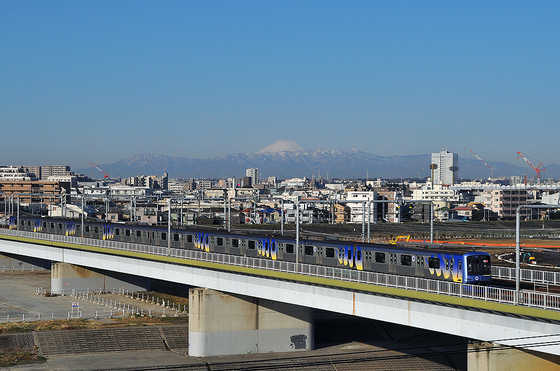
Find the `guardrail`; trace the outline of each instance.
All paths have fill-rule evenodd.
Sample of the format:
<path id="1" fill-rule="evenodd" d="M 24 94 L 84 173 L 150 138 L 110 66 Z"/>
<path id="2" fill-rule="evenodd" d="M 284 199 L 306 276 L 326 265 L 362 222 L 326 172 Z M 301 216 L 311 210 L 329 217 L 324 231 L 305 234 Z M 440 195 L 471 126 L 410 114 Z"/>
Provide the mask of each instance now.
<path id="1" fill-rule="evenodd" d="M 550 285 L 560 285 L 560 272 L 548 271 L 532 269 L 520 269 L 520 281 L 530 283 Z M 515 281 L 516 277 L 516 269 L 512 267 L 506 267 L 492 266 L 492 274 L 493 278 Z"/>
<path id="2" fill-rule="evenodd" d="M 113 249 L 172 257 L 258 269 L 319 277 L 323 278 L 417 291 L 464 298 L 515 305 L 515 290 L 489 286 L 482 286 L 435 280 L 416 277 L 404 276 L 315 265 L 233 255 L 214 253 L 195 250 L 177 249 L 158 246 L 135 244 L 116 241 L 37 233 L 33 232 L 0 229 L 0 234 L 50 241 Z M 543 292 L 521 290 L 519 294 L 519 300 L 517 305 L 560 311 L 560 295 Z"/>

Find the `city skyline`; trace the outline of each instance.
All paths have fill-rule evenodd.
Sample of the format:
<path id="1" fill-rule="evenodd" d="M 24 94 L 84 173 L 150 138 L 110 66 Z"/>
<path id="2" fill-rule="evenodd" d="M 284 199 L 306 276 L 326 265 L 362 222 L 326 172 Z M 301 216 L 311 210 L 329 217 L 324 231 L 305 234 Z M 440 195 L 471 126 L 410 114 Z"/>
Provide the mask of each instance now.
<path id="1" fill-rule="evenodd" d="M 353 148 L 380 156 L 428 154 L 446 149 L 468 158 L 472 149 L 486 161 L 525 165 L 517 157 L 517 151 L 545 165 L 559 164 L 556 141 L 560 132 L 558 98 L 560 25 L 560 4 L 551 1 L 510 3 L 506 2 L 355 3 L 325 2 L 290 3 L 234 2 L 177 2 L 159 3 L 63 2 L 0 2 L 1 61 L 0 118 L 3 128 L 5 165 L 69 164 L 72 168 L 87 168 L 90 162 L 104 164 L 147 152 L 186 158 L 215 158 L 233 153 L 256 152 L 280 139 L 293 140 L 306 149 L 349 150 Z"/>

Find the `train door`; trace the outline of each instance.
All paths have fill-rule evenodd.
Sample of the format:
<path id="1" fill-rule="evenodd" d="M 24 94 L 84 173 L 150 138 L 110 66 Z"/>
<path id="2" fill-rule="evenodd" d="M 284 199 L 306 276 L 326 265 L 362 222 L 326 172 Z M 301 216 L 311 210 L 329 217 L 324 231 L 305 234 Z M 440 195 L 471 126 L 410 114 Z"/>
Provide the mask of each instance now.
<path id="1" fill-rule="evenodd" d="M 424 257 L 420 256 L 416 256 L 415 258 L 416 262 L 416 266 L 415 275 L 418 276 L 424 276 L 424 266 L 425 264 Z"/>
<path id="2" fill-rule="evenodd" d="M 274 239 L 270 239 L 270 255 L 273 260 L 277 260 L 277 245 Z"/>
<path id="3" fill-rule="evenodd" d="M 389 260 L 389 273 L 396 273 L 397 271 L 397 254 L 395 253 L 390 253 Z"/>
<path id="4" fill-rule="evenodd" d="M 270 244 L 268 239 L 263 239 L 263 254 L 266 258 L 270 258 L 271 257 L 270 250 Z"/>
<path id="5" fill-rule="evenodd" d="M 456 282 L 463 282 L 463 271 L 462 256 L 456 259 Z"/>
<path id="6" fill-rule="evenodd" d="M 355 264 L 357 270 L 363 270 L 363 257 L 362 250 L 360 246 L 355 246 L 354 256 Z"/>
<path id="7" fill-rule="evenodd" d="M 179 248 L 181 247 L 181 243 L 180 234 L 176 232 L 173 233 L 172 232 L 170 236 L 171 240 L 171 247 L 174 248 Z"/>

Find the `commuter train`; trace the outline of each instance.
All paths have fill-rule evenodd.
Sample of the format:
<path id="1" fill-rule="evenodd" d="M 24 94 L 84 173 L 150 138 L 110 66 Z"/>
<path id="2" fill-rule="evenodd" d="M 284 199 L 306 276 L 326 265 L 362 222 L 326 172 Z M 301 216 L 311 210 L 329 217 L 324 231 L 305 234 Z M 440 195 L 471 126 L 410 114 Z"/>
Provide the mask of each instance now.
<path id="1" fill-rule="evenodd" d="M 472 284 L 477 283 L 487 283 L 491 281 L 491 259 L 488 253 L 477 251 L 462 252 L 439 249 L 430 249 L 425 246 L 399 246 L 347 241 L 325 241 L 301 238 L 298 255 L 299 263 L 311 264 L 425 278 Z M 295 240 L 289 237 L 252 234 L 231 233 L 224 231 L 181 227 L 172 229 L 170 236 L 167 227 L 118 223 L 110 223 L 88 220 L 84 222 L 83 231 L 81 222 L 76 220 L 20 216 L 19 223 L 15 217 L 10 218 L 9 228 L 48 234 L 53 234 L 91 238 L 176 248 L 237 255 L 292 262 L 296 262 Z"/>

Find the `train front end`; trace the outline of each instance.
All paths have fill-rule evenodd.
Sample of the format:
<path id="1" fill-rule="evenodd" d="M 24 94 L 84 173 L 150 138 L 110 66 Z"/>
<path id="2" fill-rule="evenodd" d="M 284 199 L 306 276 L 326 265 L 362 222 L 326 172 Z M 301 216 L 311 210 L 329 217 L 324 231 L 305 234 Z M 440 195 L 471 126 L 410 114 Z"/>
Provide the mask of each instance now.
<path id="1" fill-rule="evenodd" d="M 492 279 L 491 274 L 491 258 L 488 253 L 480 252 L 471 252 L 463 254 L 464 260 L 464 266 L 466 267 L 464 281 L 462 282 L 469 284 L 482 284 L 491 282 Z"/>

